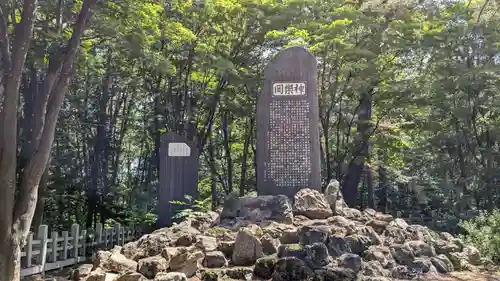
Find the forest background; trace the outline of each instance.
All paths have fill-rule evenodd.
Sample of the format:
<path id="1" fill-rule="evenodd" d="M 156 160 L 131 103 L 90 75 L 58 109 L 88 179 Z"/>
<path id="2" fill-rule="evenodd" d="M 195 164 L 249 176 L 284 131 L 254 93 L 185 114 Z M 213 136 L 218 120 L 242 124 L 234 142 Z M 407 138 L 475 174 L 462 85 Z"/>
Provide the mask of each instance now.
<path id="1" fill-rule="evenodd" d="M 197 211 L 219 208 L 226 195 L 255 196 L 255 104 L 262 87 L 264 67 L 274 53 L 288 46 L 304 45 L 317 57 L 321 144 L 322 180 L 325 186 L 333 178 L 340 182 L 346 201 L 351 207 L 372 208 L 430 226 L 437 230 L 469 232 L 469 238 L 493 259 L 500 257 L 500 238 L 493 235 L 500 230 L 500 214 L 495 210 L 500 204 L 500 31 L 500 4 L 493 0 L 448 1 L 296 0 L 208 0 L 204 1 L 166 0 L 116 0 L 112 1 L 80 0 L 12 0 L 1 5 L 0 35 L 2 82 L 0 89 L 0 112 L 2 116 L 0 162 L 1 195 L 15 194 L 14 213 L 7 207 L 0 211 L 13 213 L 13 230 L 29 213 L 34 216 L 29 225 L 34 228 L 43 223 L 61 231 L 76 222 L 91 228 L 96 223 L 154 223 L 158 183 L 160 135 L 167 131 L 177 131 L 196 143 L 200 152 L 199 197 L 194 201 Z M 487 239 L 494 239 L 499 246 L 488 247 Z"/>

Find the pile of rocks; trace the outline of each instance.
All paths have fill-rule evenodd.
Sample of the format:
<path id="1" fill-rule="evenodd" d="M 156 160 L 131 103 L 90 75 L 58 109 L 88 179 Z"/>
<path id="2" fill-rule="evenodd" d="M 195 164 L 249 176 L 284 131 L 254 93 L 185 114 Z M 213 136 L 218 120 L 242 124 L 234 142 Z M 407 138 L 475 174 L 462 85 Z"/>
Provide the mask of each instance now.
<path id="1" fill-rule="evenodd" d="M 94 257 L 93 265 L 85 265 L 73 271 L 72 280 L 101 281 L 107 280 L 124 281 L 168 281 L 201 280 L 205 281 L 228 280 L 318 281 L 341 280 L 352 281 L 356 280 L 377 281 L 403 279 L 414 279 L 429 273 L 445 273 L 456 270 L 474 270 L 482 263 L 478 249 L 463 244 L 461 240 L 447 233 L 436 233 L 423 226 L 407 224 L 404 220 L 369 209 L 361 211 L 347 207 L 340 195 L 337 184 L 331 182 L 324 195 L 313 189 L 303 189 L 295 195 L 293 206 L 286 196 L 261 196 L 249 198 L 228 198 L 221 213 L 211 212 L 202 217 L 192 218 L 171 227 L 157 230 L 121 247 L 116 247 L 110 251 L 99 251 Z"/>

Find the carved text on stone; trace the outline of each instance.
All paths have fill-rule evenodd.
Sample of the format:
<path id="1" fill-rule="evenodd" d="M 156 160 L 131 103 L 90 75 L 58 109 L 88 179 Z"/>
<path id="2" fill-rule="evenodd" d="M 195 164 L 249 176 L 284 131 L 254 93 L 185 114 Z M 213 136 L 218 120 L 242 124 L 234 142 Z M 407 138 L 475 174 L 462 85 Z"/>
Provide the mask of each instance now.
<path id="1" fill-rule="evenodd" d="M 310 108 L 308 100 L 273 100 L 270 105 L 270 119 L 268 135 L 268 142 L 269 160 L 265 166 L 265 178 L 273 180 L 277 187 L 307 187 L 311 169 L 310 148 L 311 150 L 310 135 L 310 123 L 309 114 Z M 297 84 L 295 83 L 285 83 L 288 84 Z"/>

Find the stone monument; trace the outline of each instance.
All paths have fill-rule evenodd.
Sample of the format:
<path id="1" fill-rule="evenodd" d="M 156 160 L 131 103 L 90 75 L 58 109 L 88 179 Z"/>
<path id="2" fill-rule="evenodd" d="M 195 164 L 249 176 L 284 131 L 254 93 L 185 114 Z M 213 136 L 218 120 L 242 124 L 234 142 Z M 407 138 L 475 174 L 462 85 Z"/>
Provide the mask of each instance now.
<path id="1" fill-rule="evenodd" d="M 256 122 L 257 144 L 257 189 L 259 195 L 271 195 L 282 194 L 292 197 L 299 190 L 303 188 L 309 188 L 321 190 L 321 171 L 319 125 L 319 109 L 317 91 L 317 63 L 315 57 L 303 47 L 291 47 L 280 52 L 270 61 L 265 70 L 265 81 L 262 93 L 258 97 Z"/>
<path id="2" fill-rule="evenodd" d="M 198 184 L 198 151 L 196 145 L 190 142 L 184 137 L 174 132 L 169 132 L 162 135 L 161 139 L 160 154 L 160 165 L 157 215 L 158 213 L 157 228 L 169 226 L 176 221 L 172 218 L 175 214 L 179 210 L 183 207 L 169 202 L 173 201 L 185 201 L 185 194 L 195 198 L 198 194 L 197 186 Z"/>

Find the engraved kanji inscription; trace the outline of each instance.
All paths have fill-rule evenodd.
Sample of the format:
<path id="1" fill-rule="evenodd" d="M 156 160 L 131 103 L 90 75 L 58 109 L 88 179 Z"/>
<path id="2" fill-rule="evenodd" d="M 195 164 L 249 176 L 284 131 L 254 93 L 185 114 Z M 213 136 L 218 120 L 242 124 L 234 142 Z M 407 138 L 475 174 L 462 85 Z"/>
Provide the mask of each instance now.
<path id="1" fill-rule="evenodd" d="M 276 96 L 297 96 L 306 95 L 305 87 L 305 83 L 274 83 L 273 86 L 273 95 Z"/>
<path id="2" fill-rule="evenodd" d="M 265 169 L 265 176 L 267 180 L 272 180 L 279 187 L 307 187 L 308 183 L 308 177 L 311 171 L 310 148 L 310 133 L 309 104 L 307 100 L 276 100 L 270 103 L 270 129 L 268 132 L 268 148 L 270 151 L 269 160 Z"/>

